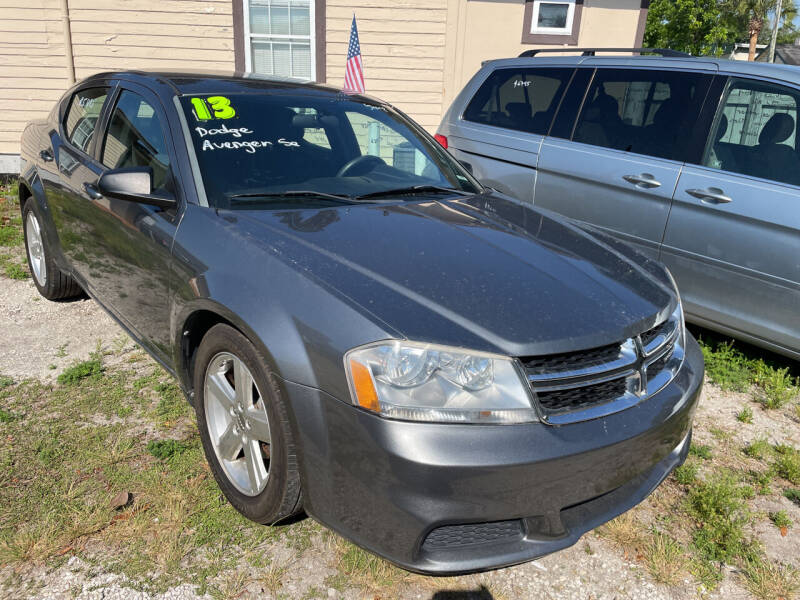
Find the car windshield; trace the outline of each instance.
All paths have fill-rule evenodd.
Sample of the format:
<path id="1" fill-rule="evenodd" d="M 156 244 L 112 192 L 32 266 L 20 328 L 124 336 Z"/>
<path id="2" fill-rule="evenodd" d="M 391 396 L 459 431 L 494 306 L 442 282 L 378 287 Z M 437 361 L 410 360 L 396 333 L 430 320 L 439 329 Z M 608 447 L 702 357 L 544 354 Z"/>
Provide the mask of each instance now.
<path id="1" fill-rule="evenodd" d="M 391 198 L 390 190 L 398 190 L 397 198 L 408 199 L 421 195 L 478 193 L 482 188 L 464 168 L 416 125 L 390 106 L 355 99 L 344 95 L 334 96 L 309 93 L 272 93 L 184 96 L 181 100 L 209 204 L 216 207 L 273 209 L 312 204 L 350 203 L 359 201 L 380 202 Z"/>

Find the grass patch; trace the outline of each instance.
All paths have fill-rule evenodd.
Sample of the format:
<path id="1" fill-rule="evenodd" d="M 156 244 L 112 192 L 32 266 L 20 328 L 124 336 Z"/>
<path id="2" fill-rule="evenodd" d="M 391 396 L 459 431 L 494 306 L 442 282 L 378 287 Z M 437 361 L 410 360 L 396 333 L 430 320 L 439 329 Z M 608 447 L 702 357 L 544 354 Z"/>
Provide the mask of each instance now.
<path id="1" fill-rule="evenodd" d="M 742 451 L 749 457 L 761 460 L 772 454 L 772 448 L 768 441 L 764 438 L 759 438 L 744 447 Z"/>
<path id="2" fill-rule="evenodd" d="M 335 547 L 337 558 L 338 574 L 325 583 L 331 587 L 341 589 L 353 584 L 365 590 L 377 590 L 395 585 L 411 577 L 408 573 L 380 558 L 337 536 L 335 540 Z"/>
<path id="3" fill-rule="evenodd" d="M 752 386 L 756 387 L 758 401 L 767 409 L 782 408 L 800 393 L 800 377 L 792 374 L 792 367 L 782 365 L 766 360 L 759 354 L 749 354 L 734 345 L 733 340 L 715 337 L 712 333 L 707 339 L 701 339 L 700 343 L 705 361 L 706 373 L 710 380 L 725 390 L 745 392 Z"/>
<path id="4" fill-rule="evenodd" d="M 65 369 L 57 378 L 58 383 L 63 384 L 74 384 L 84 378 L 96 378 L 102 374 L 103 368 L 101 361 L 97 359 L 90 360 L 77 363 Z"/>
<path id="5" fill-rule="evenodd" d="M 799 506 L 800 506 L 800 489 L 794 489 L 791 488 L 784 490 L 783 495 L 788 499 Z"/>
<path id="6" fill-rule="evenodd" d="M 17 280 L 23 280 L 29 278 L 29 273 L 26 266 L 16 263 L 6 263 L 4 266 L 4 272 L 6 276 L 10 279 Z"/>
<path id="7" fill-rule="evenodd" d="M 776 456 L 773 466 L 777 474 L 791 483 L 796 485 L 800 485 L 800 451 L 788 445 L 776 445 L 774 448 Z"/>
<path id="8" fill-rule="evenodd" d="M 5 376 L 0 375 L 0 389 L 1 389 L 9 387 L 14 384 L 14 380 L 11 377 Z"/>
<path id="9" fill-rule="evenodd" d="M 697 445 L 692 443 L 689 450 L 689 454 L 703 459 L 704 460 L 710 460 L 712 457 L 712 450 L 710 446 L 706 445 Z"/>
<path id="10" fill-rule="evenodd" d="M 645 563 L 651 575 L 657 582 L 669 585 L 677 585 L 683 578 L 688 565 L 688 561 L 685 551 L 679 543 L 664 533 L 656 531 L 647 546 L 644 553 Z"/>
<path id="11" fill-rule="evenodd" d="M 796 592 L 800 589 L 800 577 L 797 570 L 791 567 L 758 559 L 753 559 L 745 563 L 743 570 L 744 583 L 747 588 L 756 598 L 763 600 L 788 599 L 794 597 Z"/>
<path id="12" fill-rule="evenodd" d="M 696 482 L 698 469 L 696 465 L 688 463 L 684 463 L 684 464 L 676 468 L 673 473 L 675 480 L 680 484 L 685 486 Z"/>
<path id="13" fill-rule="evenodd" d="M 0 391 L 0 407 L 14 407 L 12 420 L 3 424 L 0 439 L 0 564 L 7 566 L 50 565 L 76 554 L 109 572 L 125 573 L 134 588 L 155 593 L 187 580 L 200 585 L 200 592 L 219 596 L 222 577 L 232 569 L 240 556 L 263 553 L 264 546 L 285 531 L 253 524 L 237 513 L 227 502 L 209 472 L 197 435 L 184 440 L 166 439 L 148 443 L 146 436 L 163 397 L 150 385 L 135 390 L 136 372 L 117 368 L 73 378 L 68 386 L 28 380 Z M 132 494 L 130 504 L 119 510 L 112 509 L 112 499 L 122 491 Z M 191 414 L 187 404 L 182 414 L 172 411 L 182 428 Z M 125 422 L 115 417 L 124 409 L 132 415 Z M 157 368 L 159 380 L 166 374 Z"/>
<path id="14" fill-rule="evenodd" d="M 690 489 L 687 501 L 687 510 L 698 525 L 692 536 L 692 543 L 702 559 L 714 562 L 730 562 L 736 558 L 748 555 L 751 551 L 749 542 L 744 539 L 743 528 L 750 518 L 744 499 L 751 497 L 753 492 L 751 487 L 741 485 L 732 474 L 724 472 L 713 475 L 707 482 L 701 482 Z"/>
<path id="15" fill-rule="evenodd" d="M 627 512 L 614 519 L 606 523 L 597 530 L 600 535 L 610 540 L 628 553 L 633 555 L 637 554 L 639 549 L 642 549 L 647 546 L 648 542 L 645 529 L 632 512 Z"/>
<path id="16" fill-rule="evenodd" d="M 155 414 L 161 427 L 167 428 L 174 424 L 177 420 L 186 414 L 188 404 L 179 387 L 175 382 L 160 382 L 155 385 L 154 389 L 157 393 L 159 397 L 158 403 L 155 410 Z"/>
<path id="17" fill-rule="evenodd" d="M 737 421 L 748 424 L 752 424 L 753 420 L 753 412 L 751 407 L 745 407 L 737 413 L 736 416 Z"/>
<path id="18" fill-rule="evenodd" d="M 792 528 L 793 523 L 785 510 L 780 510 L 778 511 L 769 513 L 769 518 L 772 523 L 778 528 L 782 530 Z"/>
<path id="19" fill-rule="evenodd" d="M 29 277 L 24 249 L 24 241 L 22 221 L 17 192 L 18 188 L 16 177 L 4 181 L 0 179 L 0 250 L 0 272 L 8 278 L 21 280 Z"/>
<path id="20" fill-rule="evenodd" d="M 193 445 L 180 440 L 170 439 L 165 440 L 153 440 L 147 443 L 146 450 L 153 456 L 161 460 L 168 460 L 179 455 L 193 447 Z"/>
<path id="21" fill-rule="evenodd" d="M 766 495 L 771 494 L 772 490 L 770 485 L 774 477 L 774 473 L 772 469 L 761 472 L 755 471 L 750 472 L 752 482 L 756 487 L 756 492 L 760 495 Z"/>

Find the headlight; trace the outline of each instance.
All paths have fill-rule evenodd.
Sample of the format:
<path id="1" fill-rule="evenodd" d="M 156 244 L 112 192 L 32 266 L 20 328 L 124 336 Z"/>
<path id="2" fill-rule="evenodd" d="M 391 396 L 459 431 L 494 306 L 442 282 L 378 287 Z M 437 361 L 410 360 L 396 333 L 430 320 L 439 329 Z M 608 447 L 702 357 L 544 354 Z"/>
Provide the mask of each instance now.
<path id="1" fill-rule="evenodd" d="M 675 291 L 677 299 L 677 306 L 671 318 L 677 320 L 679 324 L 679 342 L 682 347 L 685 347 L 685 337 L 686 333 L 684 312 L 682 306 L 682 301 L 678 287 L 673 275 L 668 268 L 664 267 L 664 268 Z"/>
<path id="2" fill-rule="evenodd" d="M 511 358 L 445 347 L 404 341 L 387 341 L 352 350 L 345 355 L 345 365 L 353 403 L 389 418 L 418 421 L 468 423 L 518 423 L 538 420 L 532 404 L 528 384 Z"/>

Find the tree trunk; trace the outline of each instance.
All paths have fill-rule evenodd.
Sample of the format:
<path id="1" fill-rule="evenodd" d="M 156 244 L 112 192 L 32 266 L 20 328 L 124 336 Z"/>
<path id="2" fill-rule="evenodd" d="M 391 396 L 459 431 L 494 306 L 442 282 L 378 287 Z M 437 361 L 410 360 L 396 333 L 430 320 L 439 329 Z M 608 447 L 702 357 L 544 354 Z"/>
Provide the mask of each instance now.
<path id="1" fill-rule="evenodd" d="M 750 37 L 749 46 L 748 61 L 755 61 L 756 48 L 759 35 L 763 26 L 763 20 L 753 16 L 749 23 L 749 31 Z"/>

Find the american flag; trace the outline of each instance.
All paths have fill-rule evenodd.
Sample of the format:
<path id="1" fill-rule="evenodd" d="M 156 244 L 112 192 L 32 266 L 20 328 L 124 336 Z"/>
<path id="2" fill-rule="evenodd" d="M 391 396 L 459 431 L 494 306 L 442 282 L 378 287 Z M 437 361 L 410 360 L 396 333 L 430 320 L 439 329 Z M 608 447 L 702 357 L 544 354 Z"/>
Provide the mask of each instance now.
<path id="1" fill-rule="evenodd" d="M 350 39 L 346 64 L 346 70 L 343 91 L 351 93 L 365 93 L 365 85 L 363 73 L 363 67 L 355 16 L 354 14 L 351 29 Z"/>

